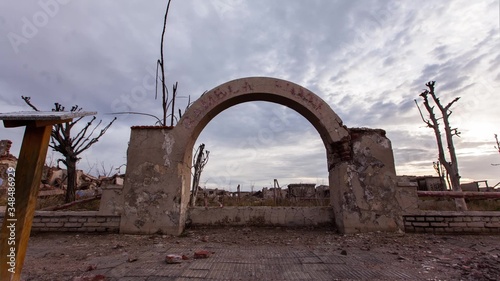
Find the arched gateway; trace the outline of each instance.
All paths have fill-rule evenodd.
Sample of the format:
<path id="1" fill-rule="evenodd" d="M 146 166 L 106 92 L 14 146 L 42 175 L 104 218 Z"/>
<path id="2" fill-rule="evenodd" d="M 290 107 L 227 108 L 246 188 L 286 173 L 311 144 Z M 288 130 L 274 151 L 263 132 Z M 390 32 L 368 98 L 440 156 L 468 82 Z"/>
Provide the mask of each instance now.
<path id="1" fill-rule="evenodd" d="M 207 92 L 189 107 L 175 127 L 133 127 L 127 155 L 127 170 L 122 196 L 124 202 L 120 227 L 121 233 L 153 233 L 160 232 L 178 235 L 183 231 L 185 223 L 190 190 L 192 154 L 194 144 L 202 130 L 217 114 L 234 105 L 252 101 L 265 101 L 277 103 L 293 109 L 306 118 L 318 131 L 325 146 L 331 198 L 335 224 L 341 233 L 375 231 L 394 231 L 401 227 L 401 212 L 391 145 L 383 130 L 361 129 L 348 129 L 327 103 L 310 91 L 292 82 L 273 78 L 259 77 L 251 77 L 234 80 L 223 84 Z"/>

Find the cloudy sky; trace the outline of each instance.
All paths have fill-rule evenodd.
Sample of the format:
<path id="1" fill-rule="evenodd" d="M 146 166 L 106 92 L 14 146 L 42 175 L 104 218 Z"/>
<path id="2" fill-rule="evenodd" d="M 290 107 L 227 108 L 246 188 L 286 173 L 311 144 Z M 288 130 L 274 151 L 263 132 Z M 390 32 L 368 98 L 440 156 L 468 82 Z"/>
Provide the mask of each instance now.
<path id="1" fill-rule="evenodd" d="M 438 157 L 432 130 L 424 126 L 414 102 L 429 80 L 436 80 L 437 93 L 445 104 L 457 96 L 462 97 L 454 107 L 451 121 L 463 134 L 455 140 L 463 181 L 487 179 L 492 185 L 500 181 L 500 166 L 490 165 L 500 162 L 500 156 L 494 147 L 494 133 L 500 134 L 500 61 L 499 0 L 466 1 L 385 1 L 211 0 L 173 0 L 169 16 L 164 50 L 168 84 L 179 83 L 177 104 L 184 110 L 189 96 L 194 100 L 207 90 L 227 81 L 248 76 L 269 76 L 289 80 L 308 88 L 327 101 L 348 127 L 384 128 L 392 142 L 398 174 L 433 175 L 432 163 Z M 105 113 L 124 111 L 142 112 L 161 116 L 161 103 L 154 99 L 154 71 L 160 52 L 160 40 L 166 1 L 141 1 L 25 0 L 27 1 L 0 1 L 0 112 L 30 110 L 21 99 L 21 95 L 29 96 L 40 109 L 51 109 L 55 101 L 68 106 L 77 104 L 85 109 L 99 112 L 98 118 L 107 123 L 114 117 Z M 326 154 L 318 133 L 302 116 L 283 106 L 261 102 L 251 102 L 232 107 L 214 118 L 198 138 L 211 152 L 201 183 L 209 187 L 217 186 L 234 190 L 239 183 L 244 188 L 270 186 L 276 177 L 281 185 L 300 182 L 327 184 Z M 81 157 L 80 168 L 88 172 L 91 166 L 109 169 L 126 163 L 126 151 L 132 125 L 154 125 L 154 118 L 135 115 L 121 115 L 102 140 Z M 12 152 L 17 155 L 24 130 L 0 128 L 0 138 L 14 140 Z M 268 121 L 274 118 L 281 122 L 279 127 L 269 128 Z M 49 161 L 59 156 L 49 152 Z"/>

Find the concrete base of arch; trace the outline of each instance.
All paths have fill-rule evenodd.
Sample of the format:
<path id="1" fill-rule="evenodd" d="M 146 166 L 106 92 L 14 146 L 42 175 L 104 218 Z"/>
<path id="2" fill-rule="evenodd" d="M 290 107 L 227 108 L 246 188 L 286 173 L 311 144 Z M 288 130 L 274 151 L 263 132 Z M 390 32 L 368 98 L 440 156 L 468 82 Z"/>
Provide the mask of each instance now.
<path id="1" fill-rule="evenodd" d="M 176 133 L 175 128 L 159 127 L 133 127 L 131 133 L 127 157 L 127 172 L 122 194 L 124 204 L 121 215 L 120 233 L 147 234 L 159 233 L 179 235 L 183 232 L 187 216 L 187 208 L 189 197 L 189 188 L 186 182 L 191 176 L 190 168 L 183 162 L 183 153 L 173 151 L 176 142 L 182 141 Z M 338 161 L 329 163 L 329 178 L 331 198 L 331 205 L 334 211 L 334 224 L 340 233 L 354 233 L 378 231 L 396 231 L 402 228 L 402 207 L 404 199 L 396 184 L 396 177 L 391 143 L 382 130 L 362 129 L 349 129 L 350 137 L 343 142 L 337 144 L 339 155 L 343 155 Z"/>

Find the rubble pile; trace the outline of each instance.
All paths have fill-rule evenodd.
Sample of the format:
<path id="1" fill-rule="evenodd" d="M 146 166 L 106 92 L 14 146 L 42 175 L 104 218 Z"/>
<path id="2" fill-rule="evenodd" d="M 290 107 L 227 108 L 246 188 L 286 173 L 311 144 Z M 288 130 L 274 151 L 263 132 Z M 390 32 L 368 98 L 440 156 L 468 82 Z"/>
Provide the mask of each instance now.
<path id="1" fill-rule="evenodd" d="M 102 176 L 96 177 L 86 173 L 81 170 L 77 170 L 77 189 L 75 193 L 77 201 L 79 199 L 95 196 L 101 193 L 101 187 L 113 184 L 116 185 L 123 185 L 124 178 L 124 174 L 116 174 L 112 176 Z M 65 194 L 67 183 L 67 170 L 56 167 L 45 166 L 43 172 L 39 190 L 39 197 L 44 197 L 48 196 L 61 195 Z M 9 140 L 0 140 L 0 196 L 6 195 L 7 183 L 6 177 L 7 175 L 6 170 L 10 167 L 16 167 L 18 159 L 10 153 L 10 148 L 13 143 Z"/>

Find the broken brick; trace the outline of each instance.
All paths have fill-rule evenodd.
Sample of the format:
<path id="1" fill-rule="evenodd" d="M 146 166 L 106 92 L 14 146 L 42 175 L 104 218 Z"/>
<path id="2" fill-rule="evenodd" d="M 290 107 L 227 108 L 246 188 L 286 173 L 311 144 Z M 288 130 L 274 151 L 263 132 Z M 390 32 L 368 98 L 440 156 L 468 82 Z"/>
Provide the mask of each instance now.
<path id="1" fill-rule="evenodd" d="M 199 259 L 208 258 L 209 257 L 211 253 L 209 251 L 203 250 L 199 250 L 201 251 L 197 251 L 194 253 L 194 257 L 195 259 Z"/>

